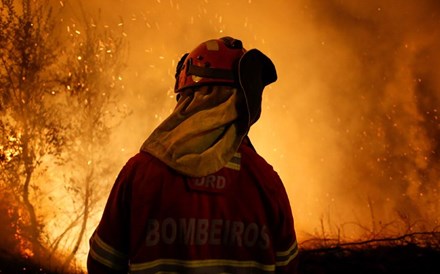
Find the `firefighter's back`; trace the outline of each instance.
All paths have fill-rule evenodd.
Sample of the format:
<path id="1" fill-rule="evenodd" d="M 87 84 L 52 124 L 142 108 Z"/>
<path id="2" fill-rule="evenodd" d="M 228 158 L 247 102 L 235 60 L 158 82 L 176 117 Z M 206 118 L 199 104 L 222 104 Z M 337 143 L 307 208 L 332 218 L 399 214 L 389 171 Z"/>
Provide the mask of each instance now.
<path id="1" fill-rule="evenodd" d="M 249 147 L 243 145 L 226 167 L 215 173 L 204 177 L 194 178 L 181 175 L 150 155 L 142 152 L 133 158 L 131 163 L 135 169 L 129 193 L 130 207 L 130 268 L 133 273 L 155 273 L 159 271 L 182 273 L 272 273 L 278 260 L 284 260 L 276 252 L 279 248 L 287 250 L 293 242 L 278 243 L 278 238 L 282 237 L 283 221 L 281 206 L 288 201 L 284 197 L 284 189 L 278 176 L 268 164 Z"/>

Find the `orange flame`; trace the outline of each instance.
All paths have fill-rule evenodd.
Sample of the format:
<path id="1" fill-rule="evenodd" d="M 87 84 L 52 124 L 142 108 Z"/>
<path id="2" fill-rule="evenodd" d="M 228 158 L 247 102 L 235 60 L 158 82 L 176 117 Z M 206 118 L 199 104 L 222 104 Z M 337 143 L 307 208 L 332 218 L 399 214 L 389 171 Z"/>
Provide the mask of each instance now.
<path id="1" fill-rule="evenodd" d="M 440 160 L 439 127 L 440 83 L 438 79 L 440 36 L 438 29 L 438 4 L 434 1 L 401 2 L 389 1 L 239 1 L 229 2 L 200 0 L 184 1 L 116 1 L 109 6 L 103 1 L 89 1 L 83 4 L 87 10 L 102 9 L 109 26 L 122 25 L 126 28 L 124 34 L 130 41 L 130 57 L 125 78 L 127 86 L 119 101 L 134 112 L 114 134 L 110 147 L 124 147 L 124 151 L 116 150 L 113 158 L 119 159 L 119 167 L 135 153 L 144 139 L 174 106 L 173 94 L 174 68 L 179 57 L 203 40 L 229 35 L 242 39 L 247 48 L 257 47 L 269 55 L 277 66 L 279 80 L 265 90 L 261 120 L 251 129 L 250 136 L 258 152 L 274 166 L 285 183 L 292 205 L 300 240 L 314 235 L 339 236 L 347 239 L 405 230 L 432 229 L 440 225 L 439 206 L 440 184 L 438 167 Z M 6 155 L 8 162 L 20 153 L 19 148 L 0 147 L 0 154 Z M 33 256 L 26 241 L 19 238 L 22 231 L 17 230 L 15 236 L 20 242 L 20 250 L 27 256 Z M 48 224 L 53 237 L 62 231 L 56 218 Z M 77 257 L 84 266 L 88 247 L 85 240 Z M 90 221 L 89 236 L 100 219 L 100 212 L 95 213 Z M 52 197 L 63 201 L 63 189 L 61 181 Z M 71 35 L 82 35 L 74 26 L 66 28 Z M 118 23 L 121 13 L 124 18 L 132 18 L 123 24 Z M 18 136 L 8 139 L 12 142 L 20 141 Z M 47 215 L 53 211 L 47 206 Z M 113 170 L 114 178 L 119 170 Z M 108 191 L 113 182 L 108 182 Z"/>

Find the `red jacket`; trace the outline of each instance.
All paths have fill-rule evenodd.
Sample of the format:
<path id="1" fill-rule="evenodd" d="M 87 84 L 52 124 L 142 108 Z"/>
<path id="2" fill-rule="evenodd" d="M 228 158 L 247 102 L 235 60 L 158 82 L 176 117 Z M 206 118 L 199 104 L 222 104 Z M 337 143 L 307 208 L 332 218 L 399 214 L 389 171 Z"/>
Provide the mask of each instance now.
<path id="1" fill-rule="evenodd" d="M 101 220 L 94 234 L 91 238 L 88 265 L 89 273 L 131 273 L 295 273 L 298 249 L 291 210 L 285 189 L 279 177 L 272 167 L 251 148 L 243 144 L 227 166 L 213 174 L 200 178 L 190 178 L 179 174 L 148 153 L 140 152 L 128 161 L 120 173 L 111 192 Z"/>

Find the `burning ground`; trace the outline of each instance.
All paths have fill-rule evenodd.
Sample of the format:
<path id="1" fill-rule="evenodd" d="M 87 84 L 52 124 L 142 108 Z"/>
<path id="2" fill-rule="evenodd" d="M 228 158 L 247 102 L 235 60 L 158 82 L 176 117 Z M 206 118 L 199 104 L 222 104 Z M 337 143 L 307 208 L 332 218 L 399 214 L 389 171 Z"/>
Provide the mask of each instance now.
<path id="1" fill-rule="evenodd" d="M 327 239 L 314 239 L 302 244 L 304 245 L 299 254 L 299 273 L 304 274 L 329 274 L 333 273 L 346 274 L 356 273 L 361 274 L 407 274 L 419 273 L 422 274 L 437 274 L 440 270 L 438 259 L 440 255 L 440 233 L 414 233 L 393 238 L 373 239 L 360 242 L 340 243 Z M 19 273 L 61 274 L 68 273 L 83 274 L 84 272 L 77 269 L 73 269 L 69 271 L 50 271 L 43 265 L 36 264 L 29 260 L 4 254 L 0 254 L 0 273 L 10 274 Z"/>

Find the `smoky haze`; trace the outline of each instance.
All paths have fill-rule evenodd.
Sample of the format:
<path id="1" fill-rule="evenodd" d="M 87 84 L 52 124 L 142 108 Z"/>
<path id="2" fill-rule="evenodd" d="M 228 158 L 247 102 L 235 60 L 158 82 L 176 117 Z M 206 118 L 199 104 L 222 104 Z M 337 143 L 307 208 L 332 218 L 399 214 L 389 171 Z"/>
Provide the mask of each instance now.
<path id="1" fill-rule="evenodd" d="M 121 28 L 127 36 L 129 52 L 124 77 L 126 89 L 120 101 L 133 111 L 114 134 L 112 146 L 121 165 L 138 150 L 143 141 L 151 132 L 171 111 L 175 103 L 173 96 L 174 68 L 181 55 L 207 39 L 231 36 L 241 39 L 247 49 L 258 48 L 272 59 L 277 68 L 279 79 L 265 90 L 262 117 L 251 130 L 250 136 L 258 152 L 272 164 L 283 180 L 290 197 L 299 237 L 322 232 L 324 223 L 327 233 L 342 232 L 345 237 L 358 236 L 363 227 L 403 221 L 409 226 L 415 223 L 426 229 L 439 224 L 440 84 L 438 69 L 440 65 L 440 4 L 437 0 L 411 1 L 317 1 L 269 1 L 147 0 L 109 0 L 83 3 L 86 10 L 92 13 L 100 8 L 105 22 L 111 26 Z M 73 3 L 69 8 L 75 10 Z"/>

